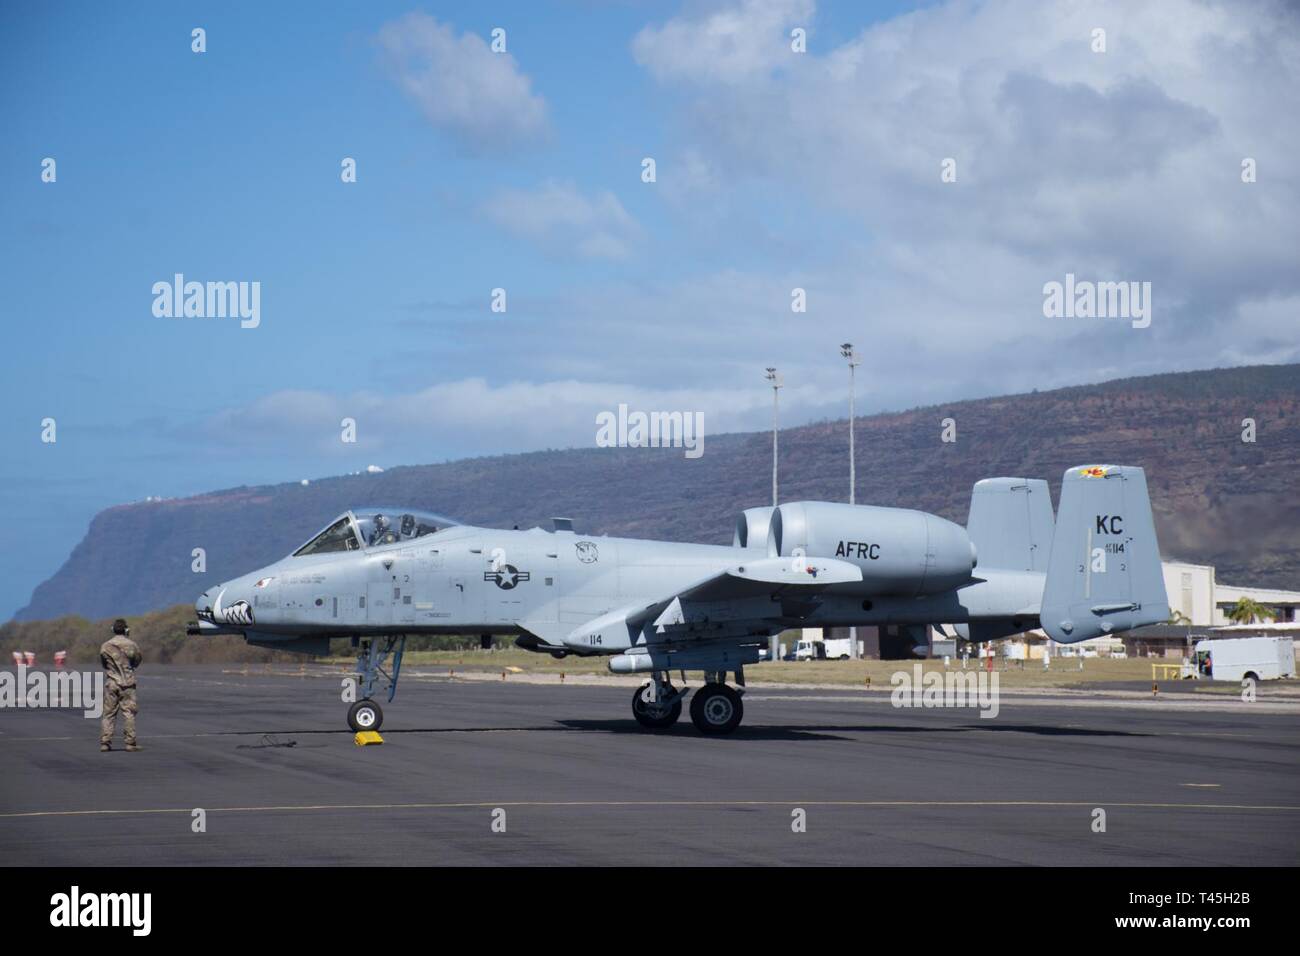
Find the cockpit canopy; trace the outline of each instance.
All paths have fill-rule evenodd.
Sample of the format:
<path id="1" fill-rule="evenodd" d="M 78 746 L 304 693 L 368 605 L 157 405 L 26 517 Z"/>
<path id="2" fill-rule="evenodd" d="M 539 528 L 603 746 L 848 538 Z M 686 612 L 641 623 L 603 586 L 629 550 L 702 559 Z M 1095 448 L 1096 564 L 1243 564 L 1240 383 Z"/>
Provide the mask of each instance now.
<path id="1" fill-rule="evenodd" d="M 355 508 L 342 515 L 295 552 L 293 556 L 301 556 L 357 550 L 418 538 L 457 525 L 455 521 L 440 515 L 412 509 L 380 508 Z"/>

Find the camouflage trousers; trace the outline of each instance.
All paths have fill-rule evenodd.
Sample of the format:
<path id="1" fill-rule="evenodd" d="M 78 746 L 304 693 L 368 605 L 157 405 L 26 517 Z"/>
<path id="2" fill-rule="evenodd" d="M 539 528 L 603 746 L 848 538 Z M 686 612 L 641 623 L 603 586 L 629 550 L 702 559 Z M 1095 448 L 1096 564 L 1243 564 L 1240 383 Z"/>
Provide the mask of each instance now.
<path id="1" fill-rule="evenodd" d="M 119 712 L 124 716 L 124 738 L 127 745 L 136 744 L 136 721 L 137 707 L 136 687 L 124 688 L 109 679 L 104 685 L 103 711 L 101 721 L 101 745 L 110 743 L 116 731 L 117 719 Z"/>

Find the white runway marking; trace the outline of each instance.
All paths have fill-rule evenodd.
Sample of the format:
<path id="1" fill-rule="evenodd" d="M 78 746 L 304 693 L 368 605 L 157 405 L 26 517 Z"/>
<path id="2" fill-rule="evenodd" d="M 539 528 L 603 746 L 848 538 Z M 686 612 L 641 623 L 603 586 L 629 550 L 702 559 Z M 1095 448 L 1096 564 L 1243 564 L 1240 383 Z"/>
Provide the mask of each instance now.
<path id="1" fill-rule="evenodd" d="M 335 811 L 346 810 L 410 810 L 477 809 L 503 807 L 526 808 L 634 808 L 657 807 L 711 808 L 746 806 L 767 807 L 924 808 L 1092 808 L 1100 805 L 1109 808 L 1204 810 L 1299 811 L 1300 806 L 1173 803 L 1144 803 L 1095 801 L 908 801 L 798 800 L 640 801 L 488 801 L 440 803 L 353 804 L 276 805 L 205 808 L 207 813 Z M 167 814 L 192 814 L 193 807 L 176 808 L 102 809 L 49 811 L 29 811 L 0 813 L 0 819 L 51 817 Z"/>

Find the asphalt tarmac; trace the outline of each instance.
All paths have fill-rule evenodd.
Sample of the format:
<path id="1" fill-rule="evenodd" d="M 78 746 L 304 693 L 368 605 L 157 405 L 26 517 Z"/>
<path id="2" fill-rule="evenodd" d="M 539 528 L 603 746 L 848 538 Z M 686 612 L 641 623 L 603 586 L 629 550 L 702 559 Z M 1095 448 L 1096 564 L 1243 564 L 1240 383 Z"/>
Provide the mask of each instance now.
<path id="1" fill-rule="evenodd" d="M 671 732 L 648 735 L 632 720 L 627 686 L 547 685 L 404 675 L 396 702 L 385 706 L 384 745 L 358 748 L 345 724 L 337 674 L 298 677 L 292 668 L 245 672 L 215 667 L 153 667 L 140 673 L 140 753 L 98 752 L 98 722 L 71 710 L 0 709 L 0 853 L 6 865 L 662 865 L 1295 865 L 1300 863 L 1300 714 L 1230 706 L 1173 708 L 1168 700 L 1041 700 L 1004 694 L 994 720 L 967 709 L 896 709 L 878 692 L 750 688 L 743 727 L 729 738 L 702 737 L 685 716 Z"/>

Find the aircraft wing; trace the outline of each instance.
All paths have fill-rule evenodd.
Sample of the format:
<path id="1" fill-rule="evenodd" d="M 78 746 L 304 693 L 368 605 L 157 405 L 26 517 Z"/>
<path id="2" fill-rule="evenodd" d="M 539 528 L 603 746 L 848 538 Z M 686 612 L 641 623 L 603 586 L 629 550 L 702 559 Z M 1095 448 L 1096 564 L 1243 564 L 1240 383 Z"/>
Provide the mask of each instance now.
<path id="1" fill-rule="evenodd" d="M 651 604 L 618 609 L 584 624 L 572 632 L 565 643 L 584 643 L 585 636 L 625 625 L 634 644 L 642 633 L 648 642 L 677 640 L 681 638 L 774 632 L 815 609 L 820 593 L 833 584 L 861 582 L 863 573 L 856 564 L 831 558 L 800 558 L 780 557 L 755 559 L 711 575 Z"/>
<path id="2" fill-rule="evenodd" d="M 833 584 L 859 582 L 863 579 L 861 569 L 855 564 L 835 559 L 774 557 L 750 561 L 703 579 L 660 603 L 685 602 L 695 603 L 733 600 L 765 595 L 777 599 L 783 593 L 809 595 L 818 593 Z"/>

